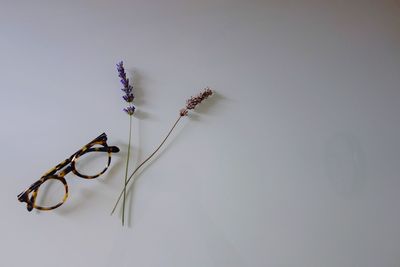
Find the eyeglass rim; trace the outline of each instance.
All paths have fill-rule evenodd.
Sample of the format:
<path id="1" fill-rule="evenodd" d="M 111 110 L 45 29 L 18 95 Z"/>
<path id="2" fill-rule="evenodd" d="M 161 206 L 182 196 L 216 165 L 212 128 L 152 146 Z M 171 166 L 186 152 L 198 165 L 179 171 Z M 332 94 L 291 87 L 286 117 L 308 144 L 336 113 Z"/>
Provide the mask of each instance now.
<path id="1" fill-rule="evenodd" d="M 31 186 L 26 190 L 19 195 L 18 196 L 18 200 L 21 202 L 26 202 L 28 211 L 30 211 L 34 208 L 39 210 L 46 211 L 51 210 L 57 208 L 66 202 L 69 193 L 68 189 L 68 185 L 64 177 L 57 175 L 46 175 L 48 176 L 43 176 Z M 65 191 L 64 194 L 62 201 L 57 203 L 58 204 L 48 207 L 46 207 L 40 206 L 36 204 L 36 200 L 40 186 L 42 186 L 46 181 L 50 180 L 51 179 L 59 180 L 64 186 Z M 30 197 L 28 196 L 32 193 Z"/>
<path id="2" fill-rule="evenodd" d="M 72 169 L 71 171 L 76 175 L 82 178 L 87 179 L 94 179 L 100 176 L 106 172 L 109 167 L 111 163 L 111 150 L 109 146 L 107 145 L 106 141 L 102 141 L 99 143 L 91 143 L 84 147 L 87 149 L 83 149 L 79 152 L 74 155 L 72 161 L 71 159 L 70 165 Z M 81 174 L 76 168 L 76 161 L 82 156 L 90 152 L 89 149 L 95 145 L 101 145 L 105 148 L 107 149 L 107 154 L 108 158 L 107 163 L 104 169 L 99 173 L 95 175 L 89 175 Z"/>

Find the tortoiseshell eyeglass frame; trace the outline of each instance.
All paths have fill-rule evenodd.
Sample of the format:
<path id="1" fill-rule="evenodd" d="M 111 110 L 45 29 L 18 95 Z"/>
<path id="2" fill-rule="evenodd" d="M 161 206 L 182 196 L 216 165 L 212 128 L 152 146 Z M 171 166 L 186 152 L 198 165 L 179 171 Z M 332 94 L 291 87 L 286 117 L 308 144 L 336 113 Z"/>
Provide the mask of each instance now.
<path id="1" fill-rule="evenodd" d="M 120 151 L 118 147 L 114 146 L 107 146 L 107 135 L 103 133 L 83 147 L 68 158 L 56 166 L 45 173 L 39 180 L 32 184 L 29 188 L 22 192 L 17 196 L 19 201 L 27 203 L 27 210 L 30 211 L 34 208 L 40 210 L 52 210 L 62 205 L 66 200 L 68 196 L 68 186 L 64 176 L 72 171 L 76 175 L 82 178 L 88 179 L 92 179 L 96 178 L 105 173 L 110 165 L 111 161 L 111 153 L 116 153 Z M 42 207 L 35 204 L 35 202 L 38 192 L 40 186 L 49 179 L 53 179 L 58 180 L 64 185 L 65 189 L 65 193 L 62 201 L 55 205 L 50 207 Z M 75 167 L 76 160 L 80 157 L 89 152 L 93 152 L 94 151 L 104 152 L 108 153 L 108 160 L 107 164 L 103 170 L 99 173 L 95 175 L 91 176 L 82 174 L 77 171 Z M 92 147 L 96 145 L 100 145 L 100 147 Z"/>

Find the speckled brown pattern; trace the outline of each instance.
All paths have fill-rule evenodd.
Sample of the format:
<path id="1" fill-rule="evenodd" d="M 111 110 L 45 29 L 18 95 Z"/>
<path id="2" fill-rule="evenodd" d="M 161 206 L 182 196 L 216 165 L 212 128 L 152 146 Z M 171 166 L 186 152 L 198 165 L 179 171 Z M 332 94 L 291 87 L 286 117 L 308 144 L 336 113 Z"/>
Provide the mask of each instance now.
<path id="1" fill-rule="evenodd" d="M 21 193 L 17 196 L 19 201 L 27 203 L 27 210 L 30 211 L 34 208 L 40 210 L 51 210 L 56 208 L 62 205 L 66 200 L 68 196 L 68 186 L 64 176 L 72 171 L 76 175 L 82 178 L 89 179 L 97 178 L 105 172 L 108 168 L 111 162 L 111 153 L 115 153 L 119 152 L 119 148 L 115 146 L 107 146 L 107 136 L 104 132 L 102 134 L 83 147 L 68 158 L 63 161 L 56 166 L 45 173 L 39 180 L 34 183 L 27 189 Z M 35 201 L 39 191 L 40 186 L 49 179 L 53 179 L 58 180 L 64 185 L 65 189 L 65 193 L 62 201 L 54 206 L 48 207 L 42 207 L 35 204 Z M 97 151 L 104 152 L 108 153 L 108 160 L 107 164 L 103 170 L 99 173 L 95 175 L 91 176 L 85 175 L 78 172 L 75 167 L 75 163 L 78 158 L 89 152 L 94 152 L 92 151 Z M 96 145 L 101 145 L 101 147 L 92 147 Z"/>

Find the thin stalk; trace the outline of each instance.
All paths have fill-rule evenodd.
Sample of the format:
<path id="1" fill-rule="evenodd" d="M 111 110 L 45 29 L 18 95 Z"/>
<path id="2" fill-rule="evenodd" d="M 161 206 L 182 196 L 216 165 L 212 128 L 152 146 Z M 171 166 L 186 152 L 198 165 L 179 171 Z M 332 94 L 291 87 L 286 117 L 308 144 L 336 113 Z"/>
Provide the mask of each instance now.
<path id="1" fill-rule="evenodd" d="M 136 172 L 148 161 L 156 154 L 166 141 L 178 123 L 182 117 L 183 116 L 179 116 L 179 117 L 175 122 L 172 127 L 167 134 L 160 144 L 150 156 L 149 156 L 135 169 L 127 180 L 125 184 L 125 188 L 130 181 Z M 121 198 L 125 191 L 122 191 L 119 196 L 113 209 L 111 213 L 111 215 L 113 214 Z"/>
<path id="2" fill-rule="evenodd" d="M 129 120 L 129 135 L 128 148 L 126 166 L 124 183 L 123 196 L 123 201 L 122 220 L 122 226 L 124 226 L 125 211 L 126 195 L 126 189 L 127 181 L 129 166 L 130 154 L 131 146 L 131 142 L 132 124 L 132 115 L 129 115 L 130 119 Z"/>

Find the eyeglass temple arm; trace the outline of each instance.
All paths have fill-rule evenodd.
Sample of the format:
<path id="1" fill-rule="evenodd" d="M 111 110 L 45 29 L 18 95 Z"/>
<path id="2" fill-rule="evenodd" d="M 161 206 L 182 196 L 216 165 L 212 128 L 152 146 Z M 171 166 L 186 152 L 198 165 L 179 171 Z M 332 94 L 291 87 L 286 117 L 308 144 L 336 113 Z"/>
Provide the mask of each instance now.
<path id="1" fill-rule="evenodd" d="M 76 154 L 80 153 L 82 151 L 80 150 L 76 152 L 71 156 L 67 159 L 66 159 L 55 167 L 51 169 L 47 172 L 44 175 L 44 176 L 48 175 L 53 174 L 60 170 L 70 163 Z M 90 146 L 93 143 L 102 140 L 106 141 L 107 139 L 107 135 L 104 133 L 101 134 L 86 145 L 84 147 Z M 113 148 L 111 152 L 117 152 L 119 151 L 119 149 L 115 147 L 111 147 L 109 148 Z M 92 151 L 92 148 L 90 148 L 86 151 Z M 71 171 L 70 169 L 67 173 L 70 171 Z M 118 151 L 116 151 L 117 149 Z"/>
<path id="2" fill-rule="evenodd" d="M 66 166 L 71 162 L 75 155 L 79 153 L 81 151 L 77 151 L 79 152 L 74 153 L 70 158 L 66 159 L 62 162 L 44 174 L 44 176 L 50 175 L 55 173 L 60 170 Z M 86 150 L 85 153 L 95 151 L 107 152 L 116 153 L 120 151 L 121 150 L 117 147 L 115 146 L 111 146 L 109 147 L 99 147 L 93 148 L 93 147 Z M 71 166 L 69 166 L 64 170 L 63 169 L 62 174 L 66 175 L 68 173 L 73 169 L 69 167 Z"/>
<path id="3" fill-rule="evenodd" d="M 76 154 L 80 153 L 82 151 L 80 150 L 79 150 L 67 159 L 62 162 L 55 167 L 49 170 L 44 176 L 48 175 L 53 174 L 60 170 L 70 163 Z M 85 151 L 86 152 L 96 151 L 109 152 L 116 153 L 120 151 L 121 150 L 117 147 L 115 146 L 111 146 L 109 147 L 90 148 Z M 107 141 L 107 134 L 103 133 L 101 134 L 86 145 L 83 147 L 87 147 L 91 145 L 91 144 L 101 140 L 106 141 Z M 66 174 L 70 172 L 71 170 L 66 171 L 68 168 L 62 172 Z"/>
<path id="4" fill-rule="evenodd" d="M 58 176 L 63 177 L 68 174 L 68 173 L 72 171 L 73 167 L 72 169 L 71 165 L 68 166 L 58 174 Z"/>
<path id="5" fill-rule="evenodd" d="M 18 195 L 17 197 L 20 201 L 24 201 L 23 200 L 22 198 L 24 194 L 26 194 L 26 192 L 30 190 L 34 190 L 40 186 L 42 182 L 42 178 L 40 179 L 32 184 L 32 185 L 29 186 L 28 189 L 25 190 L 19 194 Z"/>
<path id="6" fill-rule="evenodd" d="M 86 145 L 86 146 L 90 146 L 89 145 L 98 141 L 107 141 L 107 135 L 104 133 L 101 134 Z"/>
<path id="7" fill-rule="evenodd" d="M 53 168 L 46 172 L 43 176 L 46 176 L 54 174 L 58 171 L 65 167 L 66 166 L 71 162 L 73 157 L 74 157 L 76 153 L 74 154 L 70 157 L 71 158 L 66 159 L 57 165 Z"/>
<path id="8" fill-rule="evenodd" d="M 95 151 L 106 152 L 117 153 L 121 150 L 118 147 L 114 146 L 111 146 L 107 147 L 97 147 L 93 148 L 93 147 L 86 150 L 85 153 L 87 152 L 91 152 Z"/>

